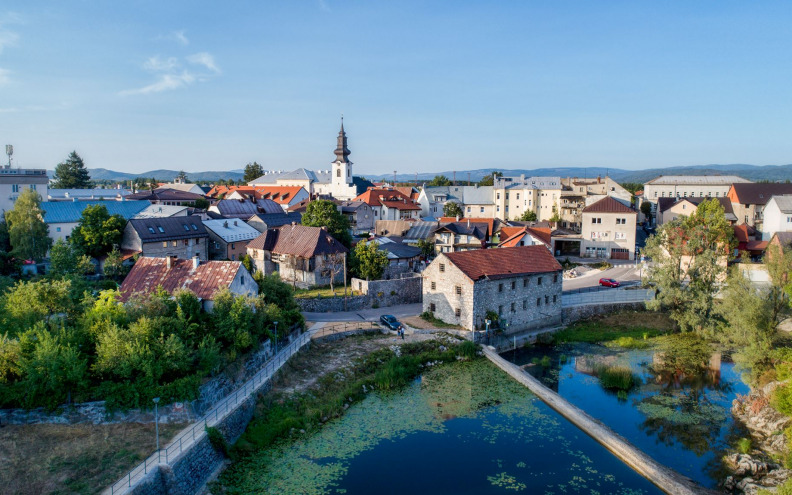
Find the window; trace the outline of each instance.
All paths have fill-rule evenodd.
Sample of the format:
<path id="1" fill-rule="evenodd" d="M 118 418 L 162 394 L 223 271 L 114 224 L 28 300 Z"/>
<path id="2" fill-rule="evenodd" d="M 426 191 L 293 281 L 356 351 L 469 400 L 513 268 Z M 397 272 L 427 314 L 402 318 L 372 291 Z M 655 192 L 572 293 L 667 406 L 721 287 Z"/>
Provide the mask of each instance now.
<path id="1" fill-rule="evenodd" d="M 189 232 L 190 228 L 188 225 L 184 224 L 183 223 L 183 227 L 185 231 Z"/>
<path id="2" fill-rule="evenodd" d="M 158 231 L 161 233 L 165 233 L 164 229 L 161 226 L 157 226 Z"/>
<path id="3" fill-rule="evenodd" d="M 151 234 L 155 234 L 155 231 L 153 227 L 148 227 L 148 229 Z"/>
<path id="4" fill-rule="evenodd" d="M 515 312 L 516 311 L 515 307 L 515 303 L 512 302 L 510 306 L 510 308 L 511 312 Z"/>
<path id="5" fill-rule="evenodd" d="M 431 282 L 431 290 L 436 290 L 436 282 Z"/>
<path id="6" fill-rule="evenodd" d="M 177 247 L 177 241 L 172 241 L 172 245 L 173 247 Z"/>
<path id="7" fill-rule="evenodd" d="M 337 177 L 341 177 L 341 171 L 339 167 L 337 170 Z"/>
<path id="8" fill-rule="evenodd" d="M 618 225 L 622 225 L 626 224 L 626 218 L 617 218 L 616 220 L 616 224 Z M 684 204 L 683 207 L 684 209 Z"/>
<path id="9" fill-rule="evenodd" d="M 56 227 L 56 232 L 61 232 L 61 227 Z"/>
<path id="10" fill-rule="evenodd" d="M 509 192 L 505 193 L 505 199 L 508 200 L 509 198 L 509 193 L 507 193 Z"/>
<path id="11" fill-rule="evenodd" d="M 553 279 L 553 283 L 557 283 L 558 281 L 558 276 L 559 275 L 555 274 Z"/>
<path id="12" fill-rule="evenodd" d="M 31 184 L 30 187 L 31 190 L 36 190 L 36 186 L 35 184 Z"/>
<path id="13" fill-rule="evenodd" d="M 483 213 L 484 211 L 484 207 L 480 207 L 480 212 Z"/>
<path id="14" fill-rule="evenodd" d="M 196 225 L 197 224 L 191 224 L 193 231 L 197 231 L 198 229 Z"/>
<path id="15" fill-rule="evenodd" d="M 615 232 L 615 240 L 625 240 L 626 238 L 626 233 L 624 232 Z"/>
<path id="16" fill-rule="evenodd" d="M 455 291 L 457 295 L 461 295 L 462 294 L 462 290 L 461 286 L 455 286 Z"/>
<path id="17" fill-rule="evenodd" d="M 189 246 L 189 241 L 190 240 L 186 239 L 184 241 L 184 246 Z"/>
<path id="18" fill-rule="evenodd" d="M 545 304 L 548 304 L 549 302 L 549 296 L 547 295 L 543 296 L 545 297 Z"/>
<path id="19" fill-rule="evenodd" d="M 526 310 L 527 308 L 527 299 L 524 299 L 523 302 L 523 310 Z"/>
<path id="20" fill-rule="evenodd" d="M 516 195 L 516 199 L 519 200 L 520 198 L 520 196 L 518 192 Z"/>
<path id="21" fill-rule="evenodd" d="M 498 288 L 498 292 L 503 292 L 503 284 L 501 283 L 499 283 Z"/>
<path id="22" fill-rule="evenodd" d="M 469 213 L 471 212 L 471 208 L 469 205 L 467 208 L 467 212 Z"/>
<path id="23" fill-rule="evenodd" d="M 14 193 L 18 193 L 19 191 L 19 185 L 17 184 L 13 184 L 12 187 L 12 192 Z"/>
<path id="24" fill-rule="evenodd" d="M 501 315 L 503 314 L 503 306 L 501 305 L 499 305 L 498 310 L 498 314 Z"/>
<path id="25" fill-rule="evenodd" d="M 557 301 L 557 295 L 553 295 L 553 303 L 556 303 Z"/>
<path id="26" fill-rule="evenodd" d="M 200 243 L 200 238 L 196 238 L 194 243 L 195 245 L 199 245 Z"/>
<path id="27" fill-rule="evenodd" d="M 168 246 L 167 241 L 163 241 L 162 245 L 163 243 L 163 246 L 161 247 L 166 248 Z"/>
<path id="28" fill-rule="evenodd" d="M 541 304 L 541 298 L 537 298 L 536 303 L 537 306 L 540 306 Z"/>
<path id="29" fill-rule="evenodd" d="M 542 276 L 538 277 L 537 282 L 538 285 L 542 285 L 542 277 L 540 277 Z"/>
<path id="30" fill-rule="evenodd" d="M 439 263 L 439 270 L 440 272 L 444 272 L 445 270 L 445 264 L 441 263 L 440 265 Z"/>
<path id="31" fill-rule="evenodd" d="M 511 289 L 514 290 L 516 289 L 516 281 L 512 281 L 511 284 Z"/>
<path id="32" fill-rule="evenodd" d="M 497 195 L 496 199 L 498 199 L 499 201 L 500 197 L 500 193 L 497 193 Z"/>
<path id="33" fill-rule="evenodd" d="M 455 311 L 455 315 L 458 319 L 461 315 L 461 310 L 460 308 L 456 308 Z"/>
<path id="34" fill-rule="evenodd" d="M 527 287 L 528 285 L 529 280 L 528 279 L 524 279 L 523 282 L 523 287 Z"/>
<path id="35" fill-rule="evenodd" d="M 436 307 L 435 303 L 430 303 L 430 312 L 434 312 L 436 311 Z"/>

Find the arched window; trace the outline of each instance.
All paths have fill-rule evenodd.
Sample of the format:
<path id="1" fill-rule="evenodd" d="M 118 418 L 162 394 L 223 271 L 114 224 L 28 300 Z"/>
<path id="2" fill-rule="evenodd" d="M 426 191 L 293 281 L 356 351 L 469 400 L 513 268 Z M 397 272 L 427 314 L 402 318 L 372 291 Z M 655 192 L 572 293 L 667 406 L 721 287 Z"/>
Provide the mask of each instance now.
<path id="1" fill-rule="evenodd" d="M 341 177 L 341 171 L 339 167 L 337 170 L 337 177 Z"/>

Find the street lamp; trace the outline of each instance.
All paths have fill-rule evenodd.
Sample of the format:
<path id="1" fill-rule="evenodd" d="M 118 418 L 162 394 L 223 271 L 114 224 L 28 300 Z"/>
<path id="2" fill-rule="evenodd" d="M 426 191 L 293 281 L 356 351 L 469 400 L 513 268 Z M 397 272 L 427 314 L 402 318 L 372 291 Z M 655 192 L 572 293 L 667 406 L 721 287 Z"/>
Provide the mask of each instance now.
<path id="1" fill-rule="evenodd" d="M 160 400 L 159 396 L 152 399 L 154 403 L 155 407 L 155 425 L 156 445 L 156 449 L 159 456 L 159 452 L 160 448 L 159 445 L 158 422 L 158 404 Z"/>
<path id="2" fill-rule="evenodd" d="M 489 319 L 487 319 L 485 320 L 486 330 L 487 344 L 489 344 L 489 328 L 491 324 L 491 320 Z"/>

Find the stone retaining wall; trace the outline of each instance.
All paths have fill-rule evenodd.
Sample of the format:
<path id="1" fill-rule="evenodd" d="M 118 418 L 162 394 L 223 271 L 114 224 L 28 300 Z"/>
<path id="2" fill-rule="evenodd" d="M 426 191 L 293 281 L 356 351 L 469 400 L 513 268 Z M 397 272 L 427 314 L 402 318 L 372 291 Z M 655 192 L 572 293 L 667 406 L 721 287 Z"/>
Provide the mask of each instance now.
<path id="1" fill-rule="evenodd" d="M 95 401 L 75 404 L 71 406 L 63 406 L 55 411 L 49 411 L 43 408 L 29 409 L 0 409 L 0 425 L 21 424 L 108 424 L 125 422 L 146 423 L 154 423 L 155 415 L 153 410 L 141 410 L 137 409 L 124 412 L 119 411 L 108 413 L 105 406 L 105 401 Z M 189 403 L 174 403 L 169 405 L 159 406 L 159 423 L 188 423 L 198 418 Z"/>
<path id="2" fill-rule="evenodd" d="M 710 494 L 717 493 L 699 485 L 690 479 L 659 463 L 606 426 L 543 385 L 536 379 L 500 356 L 493 349 L 485 348 L 484 352 L 488 359 L 520 383 L 527 387 L 545 403 L 606 448 L 638 473 L 667 493 L 683 495 Z"/>
<path id="3" fill-rule="evenodd" d="M 598 304 L 574 306 L 563 307 L 562 312 L 562 320 L 564 325 L 568 325 L 577 321 L 589 318 L 593 316 L 605 314 L 625 310 L 644 310 L 646 307 L 644 302 L 635 302 L 633 303 L 620 303 Z"/>
<path id="4" fill-rule="evenodd" d="M 399 279 L 366 281 L 361 279 L 351 278 L 350 290 L 361 291 L 362 295 L 346 297 L 346 307 L 343 296 L 316 298 L 299 298 L 295 299 L 302 312 L 330 312 L 357 311 L 374 307 L 387 307 L 396 305 L 420 303 L 422 299 L 422 280 L 420 276 Z"/>

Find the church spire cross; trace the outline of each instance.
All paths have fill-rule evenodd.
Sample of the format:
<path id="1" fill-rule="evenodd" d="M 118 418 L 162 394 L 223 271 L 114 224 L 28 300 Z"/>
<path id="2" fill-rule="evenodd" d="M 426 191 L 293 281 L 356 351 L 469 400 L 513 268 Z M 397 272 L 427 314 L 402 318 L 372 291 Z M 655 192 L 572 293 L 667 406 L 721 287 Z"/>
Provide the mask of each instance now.
<path id="1" fill-rule="evenodd" d="M 334 153 L 336 156 L 336 160 L 342 162 L 349 162 L 350 151 L 347 146 L 347 139 L 344 128 L 343 117 L 342 113 L 341 120 L 341 127 L 338 135 L 337 142 L 337 147 Z"/>

